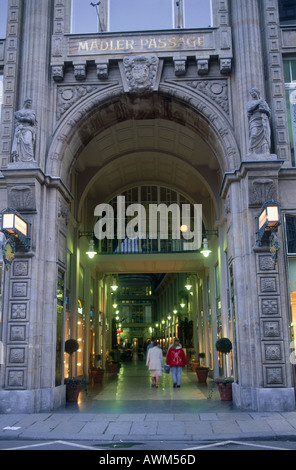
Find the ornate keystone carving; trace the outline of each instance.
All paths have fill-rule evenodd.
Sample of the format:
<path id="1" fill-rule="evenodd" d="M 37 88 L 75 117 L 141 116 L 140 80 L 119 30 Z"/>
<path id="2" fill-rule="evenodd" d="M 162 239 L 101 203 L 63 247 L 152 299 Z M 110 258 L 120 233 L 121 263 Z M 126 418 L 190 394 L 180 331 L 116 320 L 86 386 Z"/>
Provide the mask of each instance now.
<path id="1" fill-rule="evenodd" d="M 128 56 L 123 59 L 123 62 L 125 73 L 128 89 L 127 91 L 132 92 L 151 92 L 155 89 L 156 79 L 159 64 L 159 60 L 156 55 L 148 56 L 142 55 L 138 55 L 140 56 L 128 57 Z"/>

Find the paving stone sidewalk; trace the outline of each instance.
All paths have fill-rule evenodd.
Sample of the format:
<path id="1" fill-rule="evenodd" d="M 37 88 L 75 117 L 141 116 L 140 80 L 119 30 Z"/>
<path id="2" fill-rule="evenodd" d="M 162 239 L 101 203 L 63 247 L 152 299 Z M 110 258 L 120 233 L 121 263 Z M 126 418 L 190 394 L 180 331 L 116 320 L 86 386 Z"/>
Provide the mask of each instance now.
<path id="1" fill-rule="evenodd" d="M 119 414 L 73 413 L 66 413 L 10 414 L 0 415 L 0 439 L 11 439 L 54 440 L 58 439 L 69 440 L 91 440 L 108 442 L 121 440 L 126 441 L 150 441 L 173 440 L 196 441 L 234 439 L 281 438 L 287 437 L 296 440 L 296 412 L 270 412 L 266 413 L 234 411 L 225 413 L 221 412 L 211 413 L 180 413 L 176 414 L 170 413 L 123 413 Z"/>

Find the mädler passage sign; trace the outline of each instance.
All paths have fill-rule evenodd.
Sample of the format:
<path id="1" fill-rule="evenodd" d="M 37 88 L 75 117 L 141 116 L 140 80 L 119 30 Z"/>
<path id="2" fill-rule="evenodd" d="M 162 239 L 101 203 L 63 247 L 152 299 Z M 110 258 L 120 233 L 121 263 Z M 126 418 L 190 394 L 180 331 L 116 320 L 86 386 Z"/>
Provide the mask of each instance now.
<path id="1" fill-rule="evenodd" d="M 197 34 L 193 33 L 177 34 L 143 35 L 135 36 L 126 35 L 118 37 L 100 34 L 102 35 L 79 37 L 68 36 L 68 55 L 87 55 L 132 53 L 151 52 L 190 51 L 207 50 L 215 48 L 213 31 L 203 32 Z"/>

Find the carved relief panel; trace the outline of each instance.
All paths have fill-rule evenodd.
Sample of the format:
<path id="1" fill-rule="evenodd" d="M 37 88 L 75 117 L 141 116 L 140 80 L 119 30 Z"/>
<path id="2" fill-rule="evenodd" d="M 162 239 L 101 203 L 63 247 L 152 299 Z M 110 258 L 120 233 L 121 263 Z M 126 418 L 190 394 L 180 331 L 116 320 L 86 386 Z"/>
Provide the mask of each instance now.
<path id="1" fill-rule="evenodd" d="M 263 377 L 264 387 L 282 387 L 286 386 L 286 377 L 282 322 L 281 315 L 281 306 L 279 284 L 279 280 L 278 265 L 274 263 L 272 256 L 269 252 L 256 253 L 257 277 L 260 323 L 263 372 Z"/>
<path id="2" fill-rule="evenodd" d="M 26 381 L 28 361 L 27 349 L 29 341 L 28 333 L 29 331 L 29 298 L 30 294 L 29 290 L 31 281 L 30 277 L 31 267 L 31 259 L 14 259 L 10 272 L 10 283 L 11 285 L 10 292 L 7 328 L 7 336 L 6 340 L 7 348 L 6 379 L 5 388 L 10 389 L 26 389 Z"/>

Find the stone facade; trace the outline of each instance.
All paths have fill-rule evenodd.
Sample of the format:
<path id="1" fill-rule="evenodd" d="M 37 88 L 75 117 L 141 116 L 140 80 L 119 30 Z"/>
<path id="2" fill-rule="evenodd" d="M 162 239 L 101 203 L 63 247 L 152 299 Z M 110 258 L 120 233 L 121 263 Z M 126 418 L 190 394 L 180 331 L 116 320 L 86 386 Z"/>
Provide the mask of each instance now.
<path id="1" fill-rule="evenodd" d="M 89 312 L 94 301 L 98 319 L 96 335 L 108 329 L 108 314 L 110 278 L 88 266 L 76 249 L 83 247 L 79 232 L 90 230 L 94 205 L 99 202 L 109 200 L 121 190 L 143 182 L 168 185 L 207 207 L 205 225 L 218 231 L 215 254 L 211 260 L 196 268 L 196 292 L 201 291 L 209 272 L 210 284 L 214 285 L 214 267 L 218 264 L 221 276 L 222 328 L 225 336 L 229 335 L 229 315 L 234 319 L 233 344 L 234 402 L 240 408 L 258 410 L 294 410 L 294 377 L 290 359 L 290 315 L 289 286 L 286 268 L 285 237 L 283 224 L 279 230 L 280 248 L 276 265 L 268 246 L 256 246 L 256 219 L 264 202 L 271 199 L 280 200 L 282 212 L 296 211 L 295 170 L 292 166 L 287 121 L 282 59 L 284 53 L 295 54 L 295 29 L 279 26 L 278 2 L 274 0 L 213 0 L 215 27 L 198 30 L 163 31 L 80 36 L 69 34 L 70 0 L 25 0 L 9 0 L 7 38 L 0 42 L 0 65 L 4 78 L 4 92 L 1 119 L 1 171 L 0 200 L 1 208 L 14 207 L 31 223 L 31 244 L 29 252 L 17 250 L 11 269 L 5 272 L 1 329 L 4 359 L 0 367 L 0 411 L 44 411 L 59 406 L 65 400 L 63 354 L 64 328 L 58 336 L 57 295 L 58 278 L 64 279 L 67 269 L 67 251 L 72 255 L 71 278 L 67 287 L 71 293 L 67 328 L 75 335 L 78 296 L 77 267 L 81 263 L 92 276 L 97 287 L 94 300 L 86 293 L 85 309 Z M 250 150 L 247 105 L 250 90 L 256 87 L 271 110 L 268 119 L 271 132 L 270 148 L 255 153 Z M 14 116 L 29 96 L 37 119 L 32 158 L 13 158 L 13 147 L 16 128 Z M 194 297 L 199 314 L 194 320 L 195 327 L 202 315 L 197 293 Z M 85 365 L 90 352 L 88 341 L 84 353 Z M 109 337 L 99 348 L 105 352 L 108 347 Z M 215 355 L 213 371 L 218 372 L 218 363 Z M 195 138 L 199 147 L 189 148 Z M 92 280 L 89 274 L 85 283 L 89 287 Z M 63 325 L 67 322 L 64 303 Z M 101 201 L 91 197 L 94 191 Z M 231 298 L 229 281 L 234 291 Z M 211 310 L 215 302 L 213 293 Z"/>

